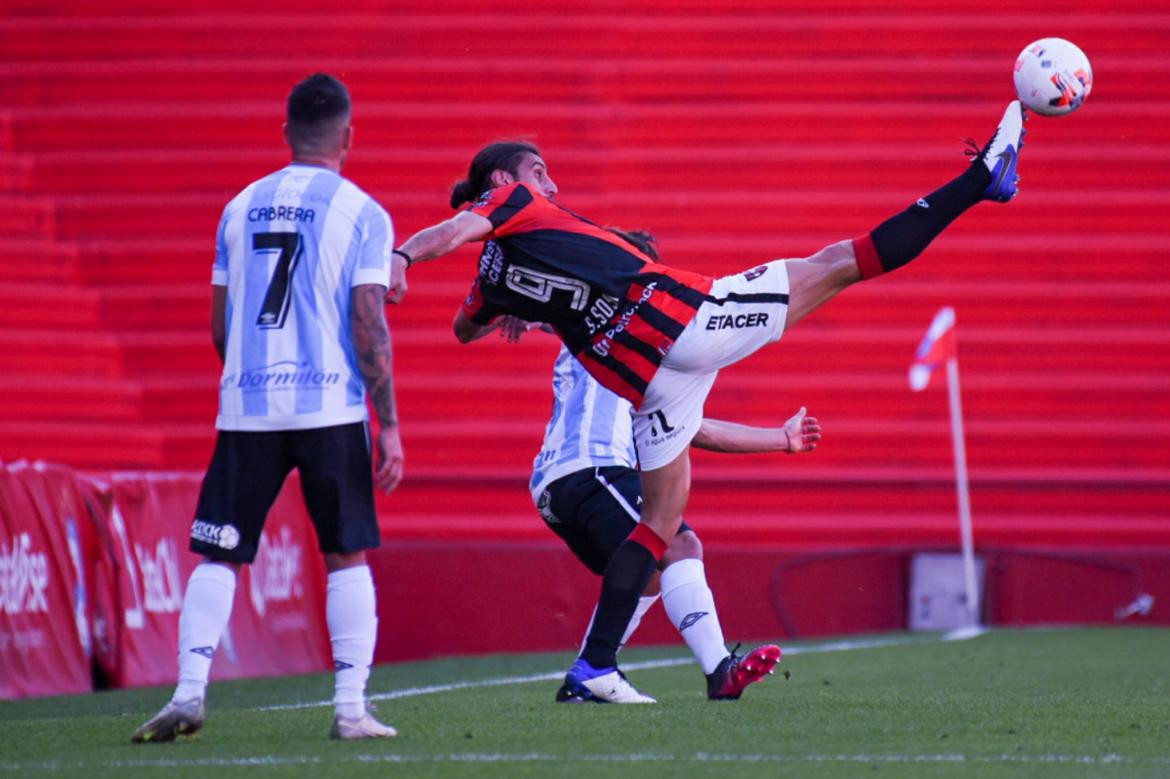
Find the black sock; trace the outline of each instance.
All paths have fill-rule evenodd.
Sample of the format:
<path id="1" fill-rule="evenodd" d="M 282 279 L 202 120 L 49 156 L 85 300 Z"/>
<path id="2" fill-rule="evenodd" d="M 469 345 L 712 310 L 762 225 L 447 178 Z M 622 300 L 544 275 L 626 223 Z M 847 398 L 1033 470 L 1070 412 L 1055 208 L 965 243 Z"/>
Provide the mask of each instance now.
<path id="1" fill-rule="evenodd" d="M 616 550 L 604 573 L 600 596 L 591 628 L 580 657 L 595 668 L 616 667 L 616 655 L 625 632 L 648 582 L 655 571 L 657 562 L 654 556 L 646 547 L 632 539 L 627 539 Z"/>
<path id="2" fill-rule="evenodd" d="M 924 251 L 930 242 L 966 210 L 982 199 L 982 194 L 990 182 L 990 173 L 983 163 L 975 161 L 964 173 L 934 192 L 921 199 L 909 208 L 883 222 L 869 234 L 881 269 L 858 262 L 864 279 L 891 271 L 908 263 Z"/>

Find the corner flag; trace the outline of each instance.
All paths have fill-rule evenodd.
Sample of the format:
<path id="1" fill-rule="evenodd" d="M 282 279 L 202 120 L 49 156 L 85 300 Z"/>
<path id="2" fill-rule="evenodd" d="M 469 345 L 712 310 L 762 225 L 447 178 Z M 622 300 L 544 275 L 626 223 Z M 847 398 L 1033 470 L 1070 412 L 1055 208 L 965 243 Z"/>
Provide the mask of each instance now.
<path id="1" fill-rule="evenodd" d="M 917 350 L 909 371 L 909 383 L 913 390 L 920 391 L 926 388 L 934 371 L 943 366 L 946 370 L 954 456 L 961 545 L 965 584 L 965 596 L 968 613 L 968 629 L 980 630 L 980 595 L 977 587 L 966 456 L 960 394 L 954 308 L 948 306 L 940 309 L 931 323 Z"/>
<path id="2" fill-rule="evenodd" d="M 909 384 L 914 391 L 921 391 L 926 388 L 932 375 L 935 370 L 946 365 L 947 361 L 955 357 L 957 353 L 957 346 L 954 327 L 955 321 L 955 313 L 953 308 L 948 306 L 939 310 L 918 347 L 909 371 Z"/>

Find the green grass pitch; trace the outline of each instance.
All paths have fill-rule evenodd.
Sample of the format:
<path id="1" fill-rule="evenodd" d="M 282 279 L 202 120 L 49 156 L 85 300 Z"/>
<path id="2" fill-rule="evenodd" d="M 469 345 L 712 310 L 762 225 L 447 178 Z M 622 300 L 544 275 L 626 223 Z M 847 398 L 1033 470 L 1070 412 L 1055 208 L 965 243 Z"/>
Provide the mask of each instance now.
<path id="1" fill-rule="evenodd" d="M 944 642 L 939 635 L 895 634 L 816 642 L 784 642 L 786 653 L 776 675 L 750 688 L 739 702 L 708 702 L 702 676 L 682 647 L 624 650 L 623 663 L 636 686 L 660 699 L 656 706 L 555 705 L 551 699 L 572 653 L 459 658 L 376 667 L 369 686 L 380 716 L 400 729 L 400 737 L 380 743 L 329 742 L 331 678 L 328 674 L 212 684 L 206 726 L 200 735 L 173 744 L 131 745 L 131 731 L 166 701 L 170 687 L 0 703 L 0 776 L 140 776 L 195 777 L 322 776 L 501 777 L 532 776 L 1065 777 L 1170 777 L 1170 630 L 1159 628 L 1101 628 L 1097 629 L 997 630 L 966 640 Z"/>

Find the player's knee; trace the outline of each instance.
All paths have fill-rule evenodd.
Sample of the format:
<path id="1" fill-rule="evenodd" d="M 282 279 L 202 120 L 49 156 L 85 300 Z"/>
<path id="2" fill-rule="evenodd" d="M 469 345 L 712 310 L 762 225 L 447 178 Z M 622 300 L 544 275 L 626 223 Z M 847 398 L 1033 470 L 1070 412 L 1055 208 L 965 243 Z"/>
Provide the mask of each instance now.
<path id="1" fill-rule="evenodd" d="M 825 247 L 816 253 L 806 258 L 788 261 L 789 297 L 786 324 L 787 330 L 852 284 L 862 280 L 851 241 L 842 241 Z"/>
<path id="2" fill-rule="evenodd" d="M 364 551 L 359 551 L 352 553 L 324 553 L 323 556 L 327 571 L 330 573 L 352 567 L 367 565 L 366 555 Z"/>
<path id="3" fill-rule="evenodd" d="M 676 562 L 686 559 L 694 559 L 703 560 L 702 544 L 696 533 L 691 530 L 686 530 L 675 535 L 668 547 L 667 551 L 662 560 L 662 567 L 664 568 Z"/>
<path id="4" fill-rule="evenodd" d="M 830 283 L 846 285 L 861 278 L 857 272 L 856 257 L 852 240 L 844 240 L 826 246 L 814 254 L 806 258 L 806 261 L 816 268 L 820 276 Z"/>

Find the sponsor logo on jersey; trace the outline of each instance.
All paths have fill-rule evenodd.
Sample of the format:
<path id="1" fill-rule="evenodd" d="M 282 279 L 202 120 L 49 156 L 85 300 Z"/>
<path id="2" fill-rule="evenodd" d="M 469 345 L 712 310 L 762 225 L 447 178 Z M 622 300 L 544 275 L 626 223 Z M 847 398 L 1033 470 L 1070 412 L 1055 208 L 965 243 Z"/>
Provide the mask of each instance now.
<path id="1" fill-rule="evenodd" d="M 495 241 L 486 241 L 479 260 L 478 269 L 479 275 L 484 278 L 492 285 L 498 285 L 502 276 L 504 264 L 504 255 L 502 250 Z"/>
<path id="2" fill-rule="evenodd" d="M 732 314 L 720 314 L 709 317 L 705 329 L 711 331 L 727 329 L 740 329 L 767 326 L 769 314 L 765 312 L 751 312 L 753 313 L 730 315 Z"/>
<path id="3" fill-rule="evenodd" d="M 245 390 L 258 390 L 310 388 L 323 388 L 339 384 L 342 373 L 335 371 L 328 371 L 313 366 L 307 362 L 298 363 L 289 359 L 261 367 L 244 369 L 240 374 L 226 374 L 221 381 L 221 389 L 232 388 Z"/>
<path id="4" fill-rule="evenodd" d="M 561 523 L 551 509 L 551 494 L 548 490 L 544 490 L 539 497 L 537 504 L 537 509 L 540 515 L 545 522 L 551 524 Z"/>
<path id="5" fill-rule="evenodd" d="M 11 615 L 27 613 L 49 612 L 46 594 L 50 579 L 47 553 L 33 551 L 32 538 L 28 533 L 21 533 L 13 538 L 11 548 L 7 542 L 0 543 L 0 612 Z"/>
<path id="6" fill-rule="evenodd" d="M 229 524 L 221 526 L 210 521 L 196 518 L 192 524 L 191 536 L 193 540 L 219 547 L 226 550 L 231 550 L 237 547 L 241 539 L 238 529 Z"/>
<path id="7" fill-rule="evenodd" d="M 642 304 L 651 298 L 655 291 L 658 281 L 653 281 L 645 287 L 639 299 L 630 306 L 622 313 L 615 326 L 605 331 L 604 336 L 592 346 L 593 351 L 600 357 L 604 357 L 608 355 L 611 347 L 613 338 L 624 331 L 628 326 Z"/>

